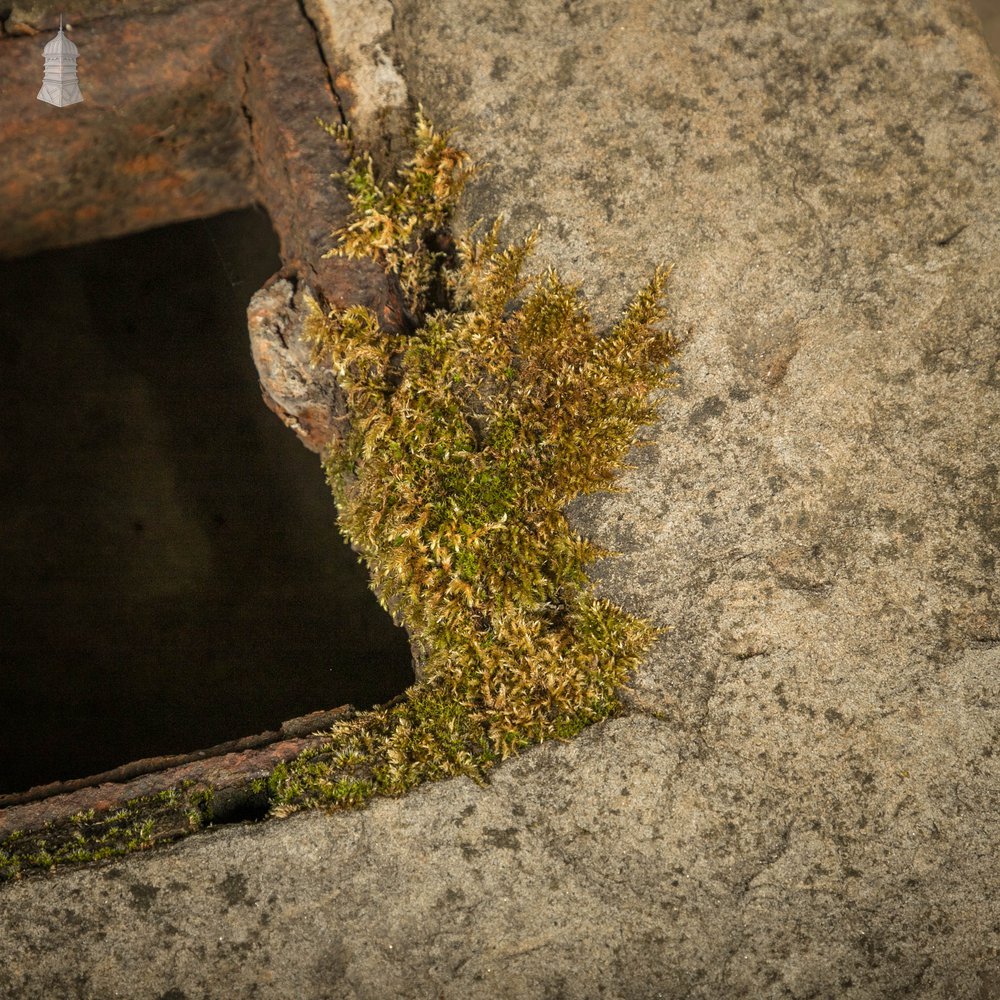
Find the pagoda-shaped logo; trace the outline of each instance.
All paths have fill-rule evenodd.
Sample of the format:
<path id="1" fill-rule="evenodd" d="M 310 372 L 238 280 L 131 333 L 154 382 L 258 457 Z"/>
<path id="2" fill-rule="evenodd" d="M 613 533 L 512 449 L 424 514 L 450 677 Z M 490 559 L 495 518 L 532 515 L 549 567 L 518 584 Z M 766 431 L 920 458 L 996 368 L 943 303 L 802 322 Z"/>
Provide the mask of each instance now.
<path id="1" fill-rule="evenodd" d="M 59 33 L 46 44 L 43 51 L 45 63 L 43 84 L 36 98 L 60 108 L 83 101 L 78 81 L 76 66 L 79 48 L 64 34 L 61 16 Z"/>

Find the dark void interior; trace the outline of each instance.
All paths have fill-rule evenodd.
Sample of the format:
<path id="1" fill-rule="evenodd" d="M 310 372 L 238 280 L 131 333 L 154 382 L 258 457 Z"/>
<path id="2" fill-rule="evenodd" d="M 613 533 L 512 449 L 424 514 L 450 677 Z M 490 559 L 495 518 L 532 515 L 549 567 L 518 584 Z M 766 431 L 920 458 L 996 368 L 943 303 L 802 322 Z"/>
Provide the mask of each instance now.
<path id="1" fill-rule="evenodd" d="M 263 406 L 249 349 L 245 313 L 251 295 L 279 266 L 277 239 L 263 211 L 251 209 L 3 263 L 0 318 L 3 382 L 0 435 L 0 793 L 93 773 L 139 758 L 189 751 L 277 727 L 283 720 L 349 702 L 361 707 L 389 699 L 412 682 L 410 647 L 369 591 L 366 573 L 337 531 L 334 506 L 317 459 Z"/>

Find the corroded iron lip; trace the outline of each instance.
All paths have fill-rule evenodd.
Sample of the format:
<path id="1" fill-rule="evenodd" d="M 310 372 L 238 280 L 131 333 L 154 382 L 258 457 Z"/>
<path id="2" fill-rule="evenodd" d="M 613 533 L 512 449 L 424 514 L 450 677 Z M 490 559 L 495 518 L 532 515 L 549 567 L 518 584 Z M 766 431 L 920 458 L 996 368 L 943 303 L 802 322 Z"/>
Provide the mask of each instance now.
<path id="1" fill-rule="evenodd" d="M 283 266 L 262 291 L 283 280 L 293 289 L 307 289 L 320 305 L 375 304 L 388 326 L 402 308 L 397 288 L 371 263 L 325 258 L 332 231 L 342 225 L 350 209 L 343 191 L 330 177 L 347 166 L 347 154 L 316 122 L 343 120 L 343 110 L 314 28 L 296 0 L 209 0 L 149 14 L 99 18 L 74 25 L 86 50 L 94 97 L 71 118 L 47 119 L 41 131 L 33 89 L 21 105 L 8 103 L 0 120 L 0 139 L 9 165 L 20 164 L 4 181 L 8 204 L 18 208 L 0 235 L 0 258 L 104 238 L 258 203 L 265 208 L 280 239 Z M 37 828 L 82 812 L 112 810 L 126 801 L 194 781 L 216 790 L 246 786 L 323 738 L 308 735 L 350 715 L 352 709 L 341 708 L 285 722 L 279 729 L 182 755 L 139 760 L 105 773 L 0 796 L 0 835 Z M 258 364 L 265 400 L 315 452 L 324 450 L 343 409 L 337 384 L 313 377 L 307 358 L 289 355 L 278 342 L 268 355 L 274 366 Z M 251 306 L 250 332 L 301 326 L 303 303 L 274 300 L 272 314 L 260 315 L 269 300 Z M 35 39 L 5 35 L 2 40 L 5 65 L 14 79 L 19 66 L 34 67 L 38 56 Z M 296 413 L 288 413 L 285 378 L 306 380 L 311 395 Z M 37 178 L 75 178 L 70 193 L 53 200 Z M 128 80 L 128 87 L 102 99 L 99 80 Z M 110 120 L 117 131 L 118 146 L 106 139 Z"/>
<path id="2" fill-rule="evenodd" d="M 219 792 L 247 786 L 256 779 L 265 777 L 279 764 L 291 760 L 305 749 L 322 744 L 327 737 L 318 732 L 352 716 L 355 712 L 350 706 L 315 712 L 283 723 L 279 729 L 243 738 L 185 754 L 142 759 L 96 775 L 34 787 L 26 791 L 0 796 L 0 838 L 17 830 L 30 831 L 88 810 L 103 812 L 115 809 L 133 799 L 156 794 L 189 782 Z"/>

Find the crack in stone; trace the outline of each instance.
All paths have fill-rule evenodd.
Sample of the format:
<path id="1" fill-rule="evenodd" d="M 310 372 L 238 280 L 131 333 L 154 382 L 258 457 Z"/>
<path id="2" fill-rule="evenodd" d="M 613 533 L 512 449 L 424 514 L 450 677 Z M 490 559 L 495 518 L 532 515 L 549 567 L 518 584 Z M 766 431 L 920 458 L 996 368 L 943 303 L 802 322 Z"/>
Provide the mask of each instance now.
<path id="1" fill-rule="evenodd" d="M 334 76 L 323 49 L 320 32 L 315 21 L 308 12 L 305 5 L 305 0 L 296 0 L 302 16 L 308 24 L 312 33 L 318 54 L 323 64 L 327 83 L 337 106 L 340 123 L 344 125 L 348 124 L 343 102 L 334 82 Z"/>
<path id="2" fill-rule="evenodd" d="M 968 223 L 964 223 L 959 226 L 942 238 L 935 240 L 936 247 L 945 247 L 949 245 L 963 233 L 968 227 Z"/>

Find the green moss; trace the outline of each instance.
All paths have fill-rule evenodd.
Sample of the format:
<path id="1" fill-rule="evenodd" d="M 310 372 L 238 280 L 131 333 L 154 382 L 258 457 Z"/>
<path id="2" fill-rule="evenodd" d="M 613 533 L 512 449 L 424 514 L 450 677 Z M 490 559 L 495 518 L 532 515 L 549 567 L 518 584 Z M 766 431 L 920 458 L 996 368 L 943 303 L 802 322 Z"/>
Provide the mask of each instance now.
<path id="1" fill-rule="evenodd" d="M 393 705 L 355 716 L 333 728 L 328 742 L 276 771 L 269 784 L 278 814 L 309 806 L 358 806 L 376 794 L 398 794 L 422 781 L 463 774 L 479 779 L 498 761 L 539 740 L 569 737 L 620 708 L 617 691 L 648 649 L 656 630 L 595 595 L 584 568 L 600 552 L 571 531 L 561 511 L 575 495 L 610 487 L 639 426 L 655 419 L 650 393 L 668 383 L 667 365 L 678 345 L 660 326 L 666 271 L 657 269 L 610 334 L 597 335 L 580 292 L 550 269 L 530 279 L 523 273 L 536 236 L 502 248 L 498 223 L 482 236 L 472 234 L 447 253 L 444 227 L 471 170 L 468 158 L 419 116 L 414 157 L 395 181 L 380 184 L 367 157 L 356 157 L 345 176 L 356 218 L 338 236 L 337 254 L 372 258 L 397 274 L 419 327 L 411 337 L 397 339 L 381 331 L 376 316 L 362 306 L 324 314 L 316 307 L 308 325 L 317 363 L 333 368 L 347 397 L 350 432 L 324 458 L 342 529 L 368 566 L 376 594 L 409 633 L 419 653 L 423 678 Z"/>
<path id="2" fill-rule="evenodd" d="M 130 800 L 117 809 L 99 814 L 92 809 L 77 813 L 62 821 L 49 823 L 38 830 L 26 831 L 16 830 L 0 842 L 0 881 L 15 878 L 27 870 L 47 870 L 62 865 L 102 860 L 127 854 L 188 832 L 187 823 L 178 823 L 178 817 L 187 807 L 187 796 L 192 789 L 185 786 Z"/>
<path id="3" fill-rule="evenodd" d="M 31 870 L 47 870 L 60 866 L 98 861 L 123 855 L 183 836 L 209 824 L 212 790 L 189 781 L 158 793 L 129 800 L 116 810 L 99 813 L 89 810 L 77 813 L 61 821 L 47 823 L 42 829 L 31 831 L 14 831 L 0 842 L 0 881 L 11 879 Z"/>
<path id="4" fill-rule="evenodd" d="M 349 168 L 340 175 L 346 187 L 355 218 L 340 234 L 340 243 L 334 253 L 351 258 L 371 258 L 399 277 L 410 309 L 420 314 L 440 285 L 440 266 L 447 257 L 430 237 L 444 229 L 448 215 L 472 171 L 467 154 L 448 145 L 446 138 L 435 131 L 421 112 L 417 119 L 416 148 L 414 159 L 402 169 L 396 179 L 383 184 L 376 178 L 370 154 L 353 155 Z M 350 130 L 343 125 L 320 124 L 337 140 L 352 145 Z"/>

